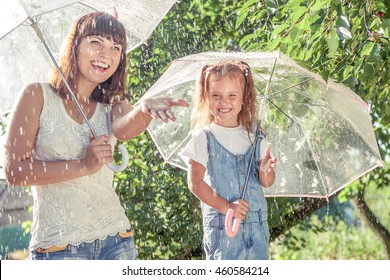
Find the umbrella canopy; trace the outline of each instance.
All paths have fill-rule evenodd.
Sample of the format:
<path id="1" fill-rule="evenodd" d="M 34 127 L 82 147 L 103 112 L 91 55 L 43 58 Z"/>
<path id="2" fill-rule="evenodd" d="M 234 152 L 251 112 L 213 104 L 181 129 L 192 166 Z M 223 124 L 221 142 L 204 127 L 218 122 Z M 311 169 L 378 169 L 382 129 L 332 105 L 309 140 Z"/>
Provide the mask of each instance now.
<path id="1" fill-rule="evenodd" d="M 345 86 L 331 81 L 325 82 L 320 76 L 305 69 L 291 59 L 279 52 L 265 53 L 260 52 L 246 53 L 226 53 L 209 52 L 191 55 L 175 60 L 153 86 L 148 91 L 144 96 L 167 96 L 184 99 L 191 104 L 197 76 L 204 65 L 227 59 L 246 61 L 250 65 L 257 90 L 259 106 L 264 114 L 260 117 L 262 127 L 266 130 L 272 153 L 279 159 L 276 171 L 276 181 L 272 187 L 264 189 L 265 196 L 329 197 L 353 181 L 377 167 L 383 165 L 373 129 L 367 104 L 357 95 Z M 186 170 L 186 165 L 179 154 L 190 138 L 190 110 L 179 110 L 174 108 L 177 121 L 173 123 L 152 123 L 147 129 L 163 157 L 168 163 Z"/>
<path id="2" fill-rule="evenodd" d="M 47 80 L 47 75 L 53 64 L 31 26 L 36 21 L 50 50 L 56 58 L 63 41 L 69 30 L 71 25 L 76 19 L 85 14 L 96 11 L 107 12 L 117 16 L 127 30 L 128 52 L 145 42 L 172 6 L 177 0 L 98 0 L 87 0 L 83 1 L 69 0 L 7 0 L 7 5 L 0 10 L 0 88 L 1 96 L 0 113 L 4 113 L 10 110 L 16 97 L 22 86 L 26 83 Z"/>

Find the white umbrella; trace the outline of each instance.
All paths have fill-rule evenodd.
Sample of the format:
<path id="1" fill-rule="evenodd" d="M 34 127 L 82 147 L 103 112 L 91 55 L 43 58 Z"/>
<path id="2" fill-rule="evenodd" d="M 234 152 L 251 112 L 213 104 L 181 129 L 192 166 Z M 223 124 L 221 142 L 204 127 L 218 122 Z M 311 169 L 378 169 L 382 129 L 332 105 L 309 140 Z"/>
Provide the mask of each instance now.
<path id="1" fill-rule="evenodd" d="M 276 181 L 272 187 L 264 189 L 264 195 L 269 196 L 302 197 L 315 197 L 328 198 L 355 180 L 379 166 L 383 165 L 370 118 L 368 105 L 356 94 L 344 85 L 330 81 L 326 82 L 318 75 L 300 66 L 293 60 L 279 52 L 264 52 L 234 53 L 206 52 L 191 55 L 174 60 L 165 72 L 147 92 L 144 96 L 181 98 L 191 103 L 196 79 L 202 67 L 225 59 L 245 61 L 250 65 L 257 90 L 259 105 L 263 114 L 260 118 L 267 133 L 267 139 L 271 144 L 271 150 L 278 159 L 276 171 Z M 187 166 L 179 155 L 181 150 L 190 139 L 190 118 L 191 110 L 172 108 L 177 120 L 170 123 L 152 123 L 148 128 L 149 133 L 166 162 L 185 170 Z"/>

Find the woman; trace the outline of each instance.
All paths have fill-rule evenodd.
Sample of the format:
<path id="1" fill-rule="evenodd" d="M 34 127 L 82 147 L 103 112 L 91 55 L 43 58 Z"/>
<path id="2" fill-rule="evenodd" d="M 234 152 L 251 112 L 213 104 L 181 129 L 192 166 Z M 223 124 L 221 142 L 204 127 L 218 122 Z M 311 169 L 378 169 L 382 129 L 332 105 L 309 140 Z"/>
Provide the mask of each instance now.
<path id="1" fill-rule="evenodd" d="M 54 70 L 49 83 L 34 83 L 26 86 L 14 110 L 8 130 L 6 145 L 5 173 L 9 184 L 17 186 L 31 186 L 34 201 L 33 208 L 33 221 L 31 232 L 30 250 L 32 259 L 136 259 L 137 255 L 131 227 L 113 187 L 113 173 L 105 164 L 113 162 L 113 148 L 117 139 L 124 141 L 133 138 L 145 130 L 153 117 L 166 121 L 176 119 L 170 110 L 171 105 L 187 106 L 184 100 L 173 100 L 169 98 L 143 100 L 138 107 L 133 107 L 125 97 L 126 41 L 125 29 L 119 21 L 109 14 L 97 12 L 83 16 L 74 23 L 67 38 L 59 60 L 60 69 L 92 126 L 98 136 L 94 139 L 58 71 Z"/>

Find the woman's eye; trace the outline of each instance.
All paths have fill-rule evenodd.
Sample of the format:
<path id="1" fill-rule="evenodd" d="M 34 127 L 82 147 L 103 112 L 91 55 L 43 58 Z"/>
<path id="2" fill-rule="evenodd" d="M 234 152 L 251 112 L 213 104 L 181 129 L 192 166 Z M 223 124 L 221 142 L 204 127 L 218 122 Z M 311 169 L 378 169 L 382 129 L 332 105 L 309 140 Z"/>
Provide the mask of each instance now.
<path id="1" fill-rule="evenodd" d="M 91 40 L 90 43 L 92 44 L 96 44 L 94 45 L 100 46 L 100 42 L 96 40 Z"/>
<path id="2" fill-rule="evenodd" d="M 121 50 L 122 49 L 118 46 L 116 46 L 112 47 L 113 50 L 117 52 L 120 52 Z"/>

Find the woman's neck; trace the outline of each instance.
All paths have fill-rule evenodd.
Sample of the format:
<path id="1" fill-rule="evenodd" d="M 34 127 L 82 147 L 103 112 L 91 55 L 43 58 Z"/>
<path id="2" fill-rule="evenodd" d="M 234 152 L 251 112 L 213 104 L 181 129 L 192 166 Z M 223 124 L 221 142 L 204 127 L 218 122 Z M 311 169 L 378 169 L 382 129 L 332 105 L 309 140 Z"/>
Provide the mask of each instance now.
<path id="1" fill-rule="evenodd" d="M 88 82 L 84 80 L 76 80 L 76 82 L 74 86 L 73 87 L 73 92 L 79 103 L 89 103 L 91 99 L 92 94 L 94 89 L 96 88 L 97 84 Z"/>

